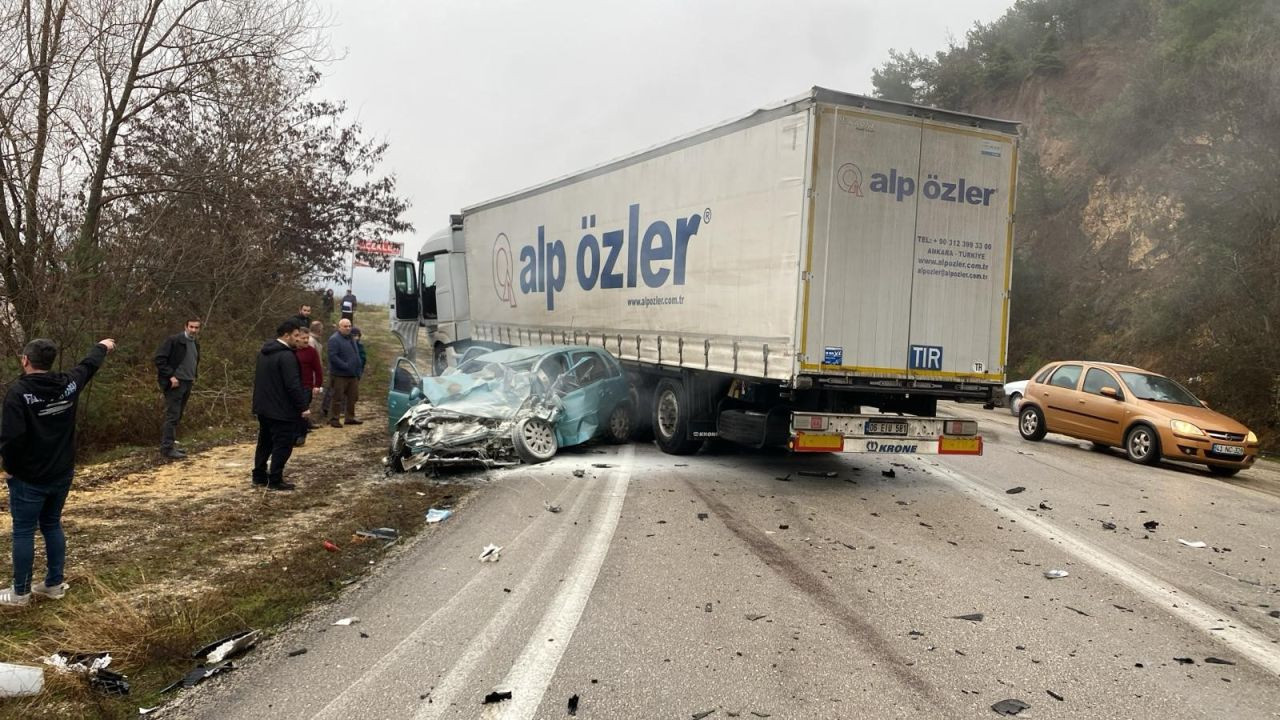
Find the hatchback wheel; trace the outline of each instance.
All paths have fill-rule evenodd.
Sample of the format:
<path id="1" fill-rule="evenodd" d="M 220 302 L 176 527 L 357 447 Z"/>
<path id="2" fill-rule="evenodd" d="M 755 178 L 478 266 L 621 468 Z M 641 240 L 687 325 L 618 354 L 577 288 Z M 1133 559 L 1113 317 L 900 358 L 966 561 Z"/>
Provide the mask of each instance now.
<path id="1" fill-rule="evenodd" d="M 1041 441 L 1045 436 L 1047 431 L 1043 415 L 1039 408 L 1033 405 L 1028 405 L 1022 409 L 1019 415 L 1019 430 L 1022 437 L 1030 441 Z"/>
<path id="2" fill-rule="evenodd" d="M 1128 459 L 1136 463 L 1150 465 L 1157 463 L 1160 457 L 1159 439 L 1154 430 L 1146 425 L 1138 425 L 1131 428 L 1126 437 L 1125 448 Z"/>
<path id="3" fill-rule="evenodd" d="M 554 457 L 558 448 L 558 444 L 553 426 L 545 420 L 538 418 L 528 418 L 516 424 L 513 430 L 513 442 L 518 455 L 526 464 L 533 464 L 547 461 Z"/>

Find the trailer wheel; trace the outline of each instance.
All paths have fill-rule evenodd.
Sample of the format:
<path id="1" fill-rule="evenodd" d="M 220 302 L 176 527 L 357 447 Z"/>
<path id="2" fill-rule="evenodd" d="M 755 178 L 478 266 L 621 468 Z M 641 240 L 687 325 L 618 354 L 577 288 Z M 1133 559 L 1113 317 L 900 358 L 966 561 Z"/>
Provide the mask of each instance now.
<path id="1" fill-rule="evenodd" d="M 630 440 L 638 442 L 649 442 L 654 439 L 652 422 L 653 416 L 650 410 L 652 402 L 652 389 L 644 391 L 633 381 L 629 388 L 630 405 L 632 409 L 633 425 Z"/>
<path id="2" fill-rule="evenodd" d="M 654 392 L 653 417 L 653 429 L 656 445 L 667 454 L 682 455 L 694 452 L 700 443 L 688 438 L 689 408 L 687 396 L 684 386 L 679 380 L 664 378 L 658 384 Z"/>

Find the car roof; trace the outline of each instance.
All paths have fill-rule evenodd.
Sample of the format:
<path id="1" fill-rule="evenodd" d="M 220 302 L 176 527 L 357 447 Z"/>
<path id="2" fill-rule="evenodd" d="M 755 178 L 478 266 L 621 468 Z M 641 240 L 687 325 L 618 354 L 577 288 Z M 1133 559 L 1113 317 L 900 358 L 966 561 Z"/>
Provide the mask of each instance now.
<path id="1" fill-rule="evenodd" d="M 1051 364 L 1057 365 L 1074 364 L 1100 366 L 1119 371 L 1130 371 L 1151 374 L 1155 374 L 1147 370 L 1134 366 L 1117 363 L 1101 361 L 1063 360 Z"/>
<path id="2" fill-rule="evenodd" d="M 474 359 L 482 359 L 487 362 L 503 364 L 515 362 L 563 351 L 581 351 L 588 350 L 598 352 L 606 352 L 602 348 L 580 345 L 543 345 L 539 346 L 515 347 L 498 350 L 478 356 Z"/>

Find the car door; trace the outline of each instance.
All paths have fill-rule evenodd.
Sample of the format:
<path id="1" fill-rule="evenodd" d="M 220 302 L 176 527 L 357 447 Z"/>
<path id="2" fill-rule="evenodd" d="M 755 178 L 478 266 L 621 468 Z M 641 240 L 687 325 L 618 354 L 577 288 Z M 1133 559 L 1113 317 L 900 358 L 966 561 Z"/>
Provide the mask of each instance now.
<path id="1" fill-rule="evenodd" d="M 408 410 L 422 398 L 422 376 L 416 367 L 408 358 L 399 357 L 395 364 L 387 401 L 389 427 L 393 430 L 398 422 Z"/>
<path id="2" fill-rule="evenodd" d="M 1111 445 L 1120 445 L 1125 424 L 1129 411 L 1122 385 L 1112 373 L 1100 367 L 1091 367 L 1087 369 L 1077 400 L 1080 423 L 1086 439 Z M 1105 387 L 1115 392 L 1114 396 L 1102 394 Z"/>
<path id="3" fill-rule="evenodd" d="M 588 350 L 575 350 L 569 354 L 569 369 L 559 384 L 560 394 L 563 410 L 557 425 L 558 440 L 565 446 L 580 444 L 589 440 L 597 434 L 603 420 L 600 416 L 605 381 L 608 376 L 608 366 L 595 351 Z"/>
<path id="4" fill-rule="evenodd" d="M 1038 399 L 1045 416 L 1046 427 L 1051 431 L 1076 436 L 1081 430 L 1076 418 L 1077 390 L 1083 371 L 1083 365 L 1067 363 L 1060 366 L 1049 376 L 1048 381 L 1037 389 Z"/>

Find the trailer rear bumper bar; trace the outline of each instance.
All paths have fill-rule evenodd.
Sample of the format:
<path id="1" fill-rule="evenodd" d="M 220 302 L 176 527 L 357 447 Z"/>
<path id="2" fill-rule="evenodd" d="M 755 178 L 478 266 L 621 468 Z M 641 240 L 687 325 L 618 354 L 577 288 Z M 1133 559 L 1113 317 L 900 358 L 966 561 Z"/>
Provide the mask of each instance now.
<path id="1" fill-rule="evenodd" d="M 977 422 L 973 420 L 946 418 L 873 415 L 856 415 L 809 413 L 794 413 L 791 425 L 790 449 L 796 452 L 836 452 L 850 454 L 905 454 L 982 455 L 983 439 L 977 432 Z"/>

